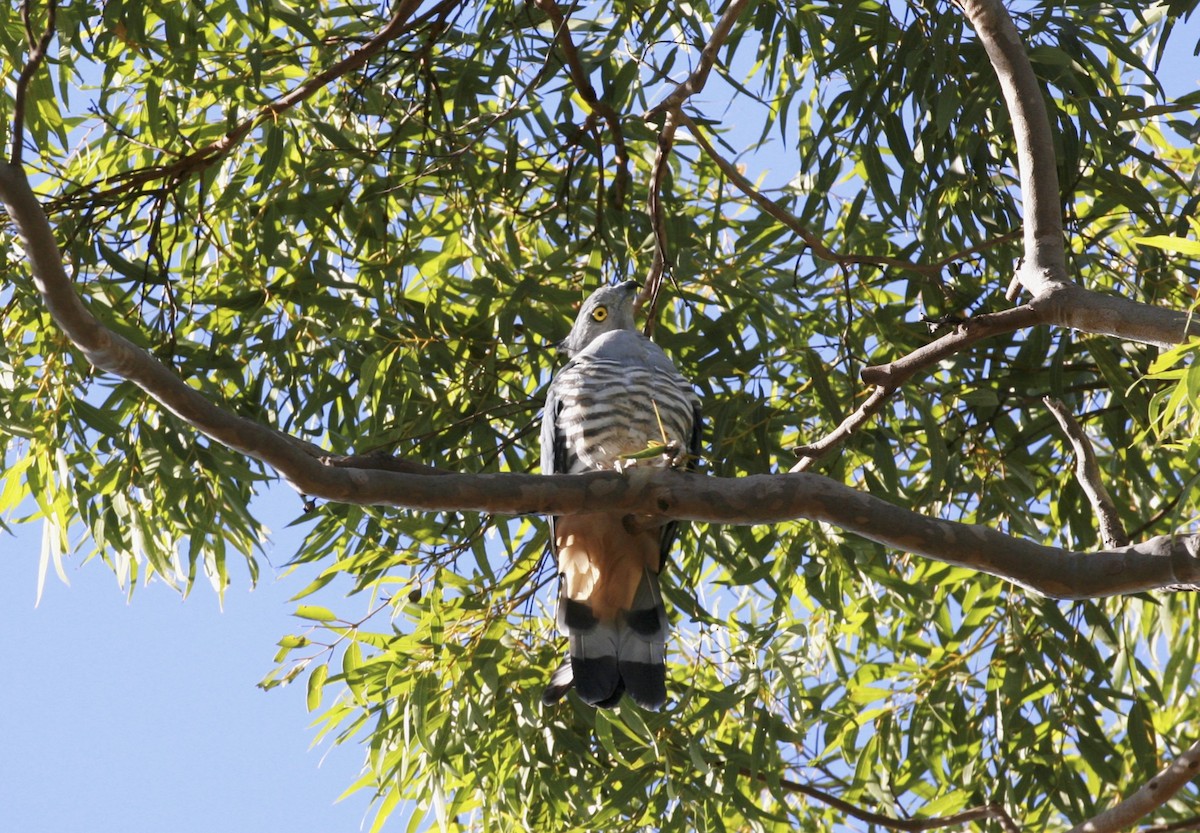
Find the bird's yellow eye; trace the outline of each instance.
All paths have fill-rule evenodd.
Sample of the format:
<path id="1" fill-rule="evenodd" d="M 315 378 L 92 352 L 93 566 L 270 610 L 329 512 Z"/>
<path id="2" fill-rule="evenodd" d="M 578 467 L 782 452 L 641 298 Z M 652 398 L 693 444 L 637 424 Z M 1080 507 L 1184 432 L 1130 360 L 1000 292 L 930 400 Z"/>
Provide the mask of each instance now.
<path id="1" fill-rule="evenodd" d="M 592 319 L 597 322 L 602 322 L 608 317 L 608 311 L 606 306 L 597 306 L 591 314 Z"/>

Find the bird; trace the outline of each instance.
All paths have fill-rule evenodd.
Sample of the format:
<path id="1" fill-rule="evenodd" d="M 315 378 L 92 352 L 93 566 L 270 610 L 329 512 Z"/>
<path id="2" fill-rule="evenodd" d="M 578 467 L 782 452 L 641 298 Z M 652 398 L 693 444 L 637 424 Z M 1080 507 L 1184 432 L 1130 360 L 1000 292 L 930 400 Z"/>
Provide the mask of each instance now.
<path id="1" fill-rule="evenodd" d="M 694 467 L 700 451 L 701 409 L 698 395 L 661 348 L 636 329 L 633 309 L 639 283 L 631 280 L 597 289 L 583 302 L 570 333 L 559 346 L 569 359 L 549 384 L 541 428 L 541 471 L 546 475 L 657 466 Z M 550 549 L 557 563 L 559 586 L 556 620 L 559 631 L 568 637 L 568 658 L 553 674 L 542 698 L 548 706 L 563 698 L 572 687 L 588 705 L 615 708 L 625 692 L 641 707 L 657 711 L 666 703 L 665 647 L 669 624 L 658 581 L 676 534 L 677 523 L 631 518 L 624 512 L 596 512 L 550 518 Z"/>

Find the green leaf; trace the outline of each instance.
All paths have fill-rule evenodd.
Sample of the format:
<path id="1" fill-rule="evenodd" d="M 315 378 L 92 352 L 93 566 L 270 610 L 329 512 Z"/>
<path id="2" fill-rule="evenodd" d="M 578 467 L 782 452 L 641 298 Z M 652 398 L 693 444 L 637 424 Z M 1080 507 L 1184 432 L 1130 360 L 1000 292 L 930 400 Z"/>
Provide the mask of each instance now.
<path id="1" fill-rule="evenodd" d="M 1200 258 L 1200 241 L 1168 235 L 1150 235 L 1152 236 L 1134 237 L 1131 241 L 1139 245 L 1187 255 L 1193 257 Z"/>
<path id="2" fill-rule="evenodd" d="M 307 693 L 306 704 L 309 712 L 315 712 L 320 706 L 324 687 L 328 674 L 328 665 L 323 663 L 315 666 L 310 673 L 307 685 Z"/>
<path id="3" fill-rule="evenodd" d="M 999 398 L 994 390 L 986 389 L 977 389 L 963 392 L 960 397 L 964 403 L 974 407 L 985 408 L 992 408 L 999 405 Z"/>
<path id="4" fill-rule="evenodd" d="M 313 605 L 300 605 L 296 609 L 293 615 L 297 617 L 320 622 L 331 622 L 337 619 L 336 615 L 330 610 L 325 607 Z"/>

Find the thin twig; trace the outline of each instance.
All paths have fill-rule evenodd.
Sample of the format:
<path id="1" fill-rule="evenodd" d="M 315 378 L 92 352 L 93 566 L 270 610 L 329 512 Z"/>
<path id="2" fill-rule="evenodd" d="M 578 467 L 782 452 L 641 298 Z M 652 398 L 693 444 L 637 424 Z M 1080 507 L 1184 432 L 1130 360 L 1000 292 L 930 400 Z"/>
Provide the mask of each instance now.
<path id="1" fill-rule="evenodd" d="M 731 0 L 714 27 L 712 34 L 702 49 L 697 66 L 686 80 L 682 82 L 656 106 L 646 113 L 646 118 L 680 108 L 689 98 L 702 90 L 715 63 L 718 52 L 730 33 L 734 23 L 750 0 Z"/>
<path id="2" fill-rule="evenodd" d="M 677 126 L 678 111 L 667 111 L 663 127 L 658 136 L 655 159 L 649 185 L 647 201 L 654 235 L 654 253 L 651 269 L 635 303 L 635 309 L 647 303 L 645 334 L 652 337 L 657 317 L 656 313 L 662 280 L 670 264 L 669 245 L 665 214 L 662 204 L 662 189 L 670 161 L 670 155 Z"/>
<path id="3" fill-rule="evenodd" d="M 19 75 L 16 86 L 14 100 L 14 112 L 12 128 L 12 148 L 9 162 L 15 166 L 20 166 L 22 159 L 24 140 L 24 127 L 27 91 L 33 76 L 46 56 L 49 46 L 54 34 L 57 8 L 57 0 L 48 0 L 46 26 L 39 39 L 34 43 L 30 9 L 30 0 L 25 0 L 22 6 L 22 15 L 30 50 L 29 56 Z"/>
<path id="4" fill-rule="evenodd" d="M 801 458 L 791 467 L 790 472 L 807 471 L 820 459 L 858 430 L 880 411 L 898 388 L 889 386 L 876 386 L 866 400 L 834 429 L 823 437 L 813 443 L 795 446 L 792 451 Z"/>
<path id="5" fill-rule="evenodd" d="M 1178 833 L 1182 831 L 1200 830 L 1200 816 L 1193 816 L 1173 823 L 1152 825 L 1141 829 L 1138 833 Z"/>
<path id="6" fill-rule="evenodd" d="M 422 0 L 401 0 L 394 15 L 378 33 L 351 54 L 310 77 L 288 92 L 260 107 L 250 116 L 230 129 L 224 136 L 169 163 L 121 173 L 101 180 L 99 184 L 103 188 L 86 196 L 89 201 L 100 201 L 125 193 L 131 189 L 159 179 L 181 180 L 218 162 L 246 138 L 256 127 L 275 120 L 284 112 L 302 102 L 332 82 L 361 67 L 390 42 L 420 22 L 458 4 L 462 0 L 444 0 L 410 24 L 410 19 Z M 70 202 L 77 195 L 69 194 L 62 201 Z"/>
<path id="7" fill-rule="evenodd" d="M 951 332 L 893 362 L 864 368 L 860 375 L 862 381 L 875 386 L 875 390 L 859 407 L 830 433 L 816 442 L 796 447 L 796 453 L 802 457 L 790 470 L 796 472 L 806 470 L 880 411 L 885 403 L 903 384 L 923 370 L 936 365 L 950 356 L 962 351 L 985 338 L 1046 323 L 1044 314 L 1032 304 L 966 319 Z"/>
<path id="8" fill-rule="evenodd" d="M 1076 454 L 1075 475 L 1093 507 L 1103 542 L 1106 547 L 1120 547 L 1129 543 L 1129 538 L 1118 515 L 1116 507 L 1102 480 L 1100 469 L 1092 444 L 1081 426 L 1062 401 L 1047 395 L 1043 401 L 1062 429 Z"/>
<path id="9" fill-rule="evenodd" d="M 925 264 L 887 256 L 852 254 L 843 254 L 832 249 L 797 217 L 756 189 L 753 183 L 717 151 L 699 126 L 684 113 L 679 113 L 679 120 L 690 132 L 700 147 L 730 181 L 765 212 L 786 226 L 802 239 L 815 257 L 844 265 L 858 264 L 892 268 L 924 275 L 938 275 L 951 264 L 993 247 L 1010 241 L 1020 236 L 1020 230 L 1013 231 L 942 258 L 932 263 Z"/>
<path id="10" fill-rule="evenodd" d="M 763 773 L 754 774 L 743 768 L 741 774 L 765 783 L 777 783 L 785 790 L 817 800 L 859 821 L 908 833 L 914 833 L 986 819 L 997 820 L 1007 833 L 1018 833 L 1019 828 L 1001 805 L 994 803 L 968 809 L 954 815 L 931 818 L 899 818 L 866 810 L 811 785 L 784 778 L 770 779 Z"/>
<path id="11" fill-rule="evenodd" d="M 619 207 L 624 205 L 626 189 L 630 176 L 628 168 L 628 154 L 620 114 L 606 101 L 600 98 L 591 82 L 572 37 L 568 21 L 556 0 L 536 0 L 537 7 L 547 14 L 555 29 L 555 36 L 576 89 L 592 111 L 605 121 L 612 136 L 613 146 L 617 167 L 612 204 Z"/>
<path id="12" fill-rule="evenodd" d="M 1167 502 L 1161 505 L 1160 510 L 1129 532 L 1132 538 L 1139 538 L 1159 524 L 1169 516 L 1177 512 L 1180 503 L 1185 497 L 1189 497 L 1193 494 L 1192 490 L 1194 485 L 1200 478 L 1200 473 L 1193 473 Z"/>
<path id="13" fill-rule="evenodd" d="M 714 27 L 712 34 L 702 48 L 697 66 L 663 101 L 644 115 L 647 121 L 663 113 L 664 121 L 659 134 L 655 161 L 648 197 L 648 207 L 655 235 L 655 251 L 650 273 L 635 302 L 635 310 L 647 307 L 645 333 L 650 336 L 653 331 L 661 282 L 669 264 L 669 252 L 665 216 L 661 200 L 661 190 L 669 165 L 669 155 L 674 143 L 674 136 L 681 120 L 683 104 L 704 87 L 721 47 L 729 35 L 737 19 L 750 0 L 731 0 Z"/>

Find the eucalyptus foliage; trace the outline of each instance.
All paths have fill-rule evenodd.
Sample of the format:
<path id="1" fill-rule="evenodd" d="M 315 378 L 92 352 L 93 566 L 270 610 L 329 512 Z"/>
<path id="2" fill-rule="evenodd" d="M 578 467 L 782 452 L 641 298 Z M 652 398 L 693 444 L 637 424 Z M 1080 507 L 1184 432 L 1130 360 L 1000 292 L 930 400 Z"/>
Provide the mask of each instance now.
<path id="1" fill-rule="evenodd" d="M 601 282 L 646 277 L 659 241 L 647 198 L 661 192 L 668 268 L 653 332 L 704 400 L 704 472 L 731 476 L 785 470 L 868 396 L 859 371 L 906 355 L 968 316 L 1004 309 L 1022 222 L 1011 117 L 984 49 L 958 10 L 944 2 L 749 3 L 720 47 L 708 83 L 684 108 L 711 149 L 681 128 L 660 181 L 652 176 L 663 116 L 653 108 L 697 67 L 722 9 L 684 3 L 426 2 L 365 61 L 282 106 L 267 107 L 377 36 L 395 11 L 373 3 L 110 1 L 61 5 L 48 59 L 27 88 L 24 158 L 85 304 L 112 329 L 150 351 L 218 405 L 343 454 L 383 452 L 461 472 L 536 472 L 538 411 L 575 303 Z M 547 611 L 555 591 L 541 520 L 311 503 L 295 500 L 307 536 L 294 560 L 322 565 L 263 685 L 306 684 L 322 738 L 365 746 L 367 772 L 353 788 L 379 805 L 376 821 L 431 818 L 446 829 L 823 830 L 909 816 L 940 818 L 993 803 L 1023 827 L 1048 830 L 1089 818 L 1150 778 L 1198 733 L 1196 599 L 1184 591 L 1070 603 L 1042 598 L 995 577 L 901 554 L 816 523 L 690 527 L 664 576 L 675 623 L 664 712 L 540 704 L 541 687 L 563 650 Z M 1192 526 L 1200 509 L 1194 347 L 1169 350 L 1040 326 L 990 338 L 911 379 L 878 415 L 819 461 L 815 470 L 904 507 L 1075 550 L 1099 547 L 1095 514 L 1073 472 L 1073 454 L 1042 397 L 1061 399 L 1088 433 L 1125 528 L 1135 540 Z M 0 518 L 45 524 L 48 563 L 74 556 L 102 559 L 129 589 L 152 574 L 187 590 L 199 577 L 224 590 L 231 559 L 253 564 L 267 532 L 248 504 L 274 473 L 197 433 L 128 382 L 96 372 L 49 319 L 10 223 L 0 228 L 0 430 L 4 471 Z M 1012 7 L 1052 117 L 1072 279 L 1088 288 L 1187 311 L 1196 302 L 1200 121 L 1193 43 L 1170 37 L 1195 4 L 1039 0 Z M 0 10 L 5 79 L 0 126 L 11 143 L 15 83 L 47 10 Z M 833 251 L 816 252 L 721 171 L 720 156 Z M 1158 811 L 1162 823 L 1193 816 L 1200 794 L 1193 785 Z M 370 603 L 318 591 L 345 576 Z M 880 816 L 858 821 L 825 795 Z"/>

